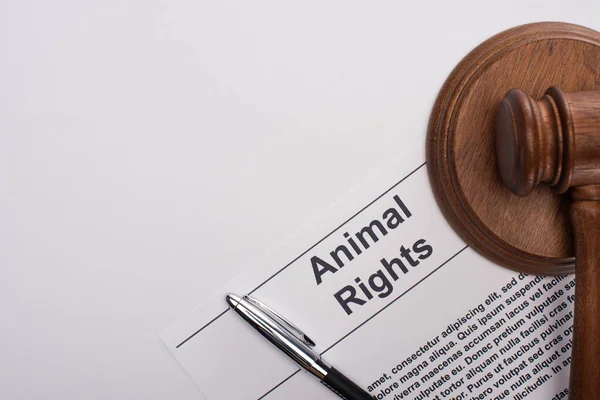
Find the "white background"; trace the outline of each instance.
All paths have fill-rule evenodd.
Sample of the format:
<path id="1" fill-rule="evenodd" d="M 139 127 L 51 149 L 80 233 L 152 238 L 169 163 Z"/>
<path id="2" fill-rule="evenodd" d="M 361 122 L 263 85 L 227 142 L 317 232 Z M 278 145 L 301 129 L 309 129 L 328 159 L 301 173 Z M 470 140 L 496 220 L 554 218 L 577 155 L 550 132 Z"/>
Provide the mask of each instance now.
<path id="1" fill-rule="evenodd" d="M 411 1 L 217 1 L 53 1 L 1 0 L 0 5 L 0 316 L 0 399 L 200 399 L 198 391 L 157 337 L 161 330 L 223 284 L 265 255 L 354 187 L 401 155 L 423 153 L 426 124 L 435 96 L 450 70 L 469 50 L 493 34 L 521 23 L 557 19 L 599 29 L 599 1 Z"/>

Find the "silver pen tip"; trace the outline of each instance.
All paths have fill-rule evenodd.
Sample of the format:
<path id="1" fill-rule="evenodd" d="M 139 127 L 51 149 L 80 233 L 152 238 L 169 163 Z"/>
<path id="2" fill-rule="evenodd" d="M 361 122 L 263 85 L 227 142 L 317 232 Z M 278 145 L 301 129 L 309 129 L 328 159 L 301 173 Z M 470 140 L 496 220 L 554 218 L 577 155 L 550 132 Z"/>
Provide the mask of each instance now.
<path id="1" fill-rule="evenodd" d="M 230 293 L 226 295 L 226 301 L 231 308 L 234 309 L 237 307 L 241 300 L 241 298 L 234 294 Z"/>

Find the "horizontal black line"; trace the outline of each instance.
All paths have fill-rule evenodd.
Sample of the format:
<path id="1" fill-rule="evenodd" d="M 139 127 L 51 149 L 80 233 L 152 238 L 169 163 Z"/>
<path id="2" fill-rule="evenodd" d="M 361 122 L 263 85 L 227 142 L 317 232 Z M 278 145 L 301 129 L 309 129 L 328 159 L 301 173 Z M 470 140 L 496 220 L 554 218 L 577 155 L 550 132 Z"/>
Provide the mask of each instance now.
<path id="1" fill-rule="evenodd" d="M 423 167 L 426 163 L 424 162 L 388 189 L 357 212 L 309 248 L 272 275 L 270 277 L 248 293 L 250 295 L 263 286 L 290 266 L 333 234 L 343 226 L 353 219 L 388 193 L 401 183 Z M 228 309 L 203 326 L 182 342 L 175 347 L 178 348 L 195 336 L 222 316 Z"/>
<path id="2" fill-rule="evenodd" d="M 280 273 L 282 272 L 322 242 L 328 238 L 343 226 L 353 219 L 373 204 L 392 190 L 415 172 L 421 168 L 426 164 L 423 163 L 391 187 L 345 221 L 320 240 L 313 245 L 294 259 L 270 277 L 265 281 L 250 292 L 248 294 L 250 295 L 260 288 Z"/>
<path id="3" fill-rule="evenodd" d="M 260 400 L 264 398 L 275 390 L 286 382 L 294 376 L 299 372 L 300 372 L 300 369 L 297 369 L 296 371 L 281 382 L 266 393 L 256 400 Z"/>
<path id="4" fill-rule="evenodd" d="M 212 320 L 197 331 L 181 343 L 177 346 L 175 347 L 178 348 L 192 338 L 206 327 L 229 311 L 231 309 L 227 308 L 226 310 L 222 312 Z"/>
<path id="5" fill-rule="evenodd" d="M 465 246 L 439 266 L 424 277 L 384 307 L 341 338 L 322 352 L 319 354 L 323 355 L 349 336 L 363 326 L 372 319 L 393 304 L 399 299 L 409 292 L 424 281 L 465 250 L 469 245 Z M 269 394 L 279 387 L 297 373 L 299 369 L 298 370 L 270 390 L 264 395 L 257 400 L 262 399 Z"/>

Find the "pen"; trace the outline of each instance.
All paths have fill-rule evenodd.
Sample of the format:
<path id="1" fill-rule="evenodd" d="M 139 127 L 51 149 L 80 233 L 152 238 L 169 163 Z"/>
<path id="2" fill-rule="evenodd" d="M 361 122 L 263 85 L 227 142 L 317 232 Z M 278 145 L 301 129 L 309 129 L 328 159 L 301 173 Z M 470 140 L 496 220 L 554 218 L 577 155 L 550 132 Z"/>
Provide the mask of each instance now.
<path id="1" fill-rule="evenodd" d="M 273 344 L 297 363 L 303 369 L 315 376 L 326 386 L 341 398 L 347 400 L 373 400 L 373 397 L 335 369 L 322 360 L 319 354 L 311 348 L 316 345 L 310 338 L 279 314 L 261 302 L 249 296 L 240 297 L 233 294 L 227 294 L 226 300 L 230 307 L 261 334 Z"/>

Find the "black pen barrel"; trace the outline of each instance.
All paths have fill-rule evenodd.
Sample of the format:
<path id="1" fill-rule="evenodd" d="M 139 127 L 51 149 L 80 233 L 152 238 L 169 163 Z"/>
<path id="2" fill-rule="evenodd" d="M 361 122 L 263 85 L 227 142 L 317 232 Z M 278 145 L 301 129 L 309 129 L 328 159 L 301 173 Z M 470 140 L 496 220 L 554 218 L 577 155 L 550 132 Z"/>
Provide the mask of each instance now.
<path id="1" fill-rule="evenodd" d="M 331 368 L 325 377 L 321 382 L 335 393 L 341 398 L 347 400 L 373 400 L 373 397 L 341 373 L 334 368 Z"/>

